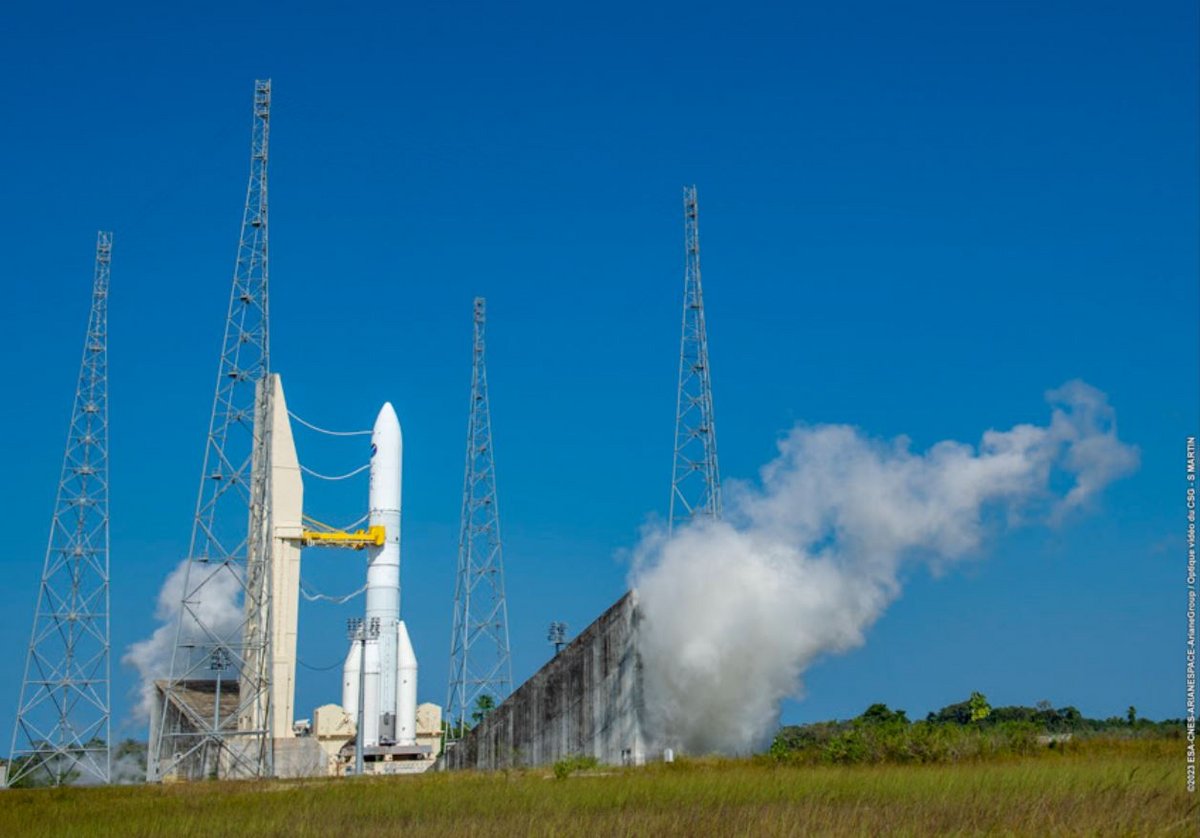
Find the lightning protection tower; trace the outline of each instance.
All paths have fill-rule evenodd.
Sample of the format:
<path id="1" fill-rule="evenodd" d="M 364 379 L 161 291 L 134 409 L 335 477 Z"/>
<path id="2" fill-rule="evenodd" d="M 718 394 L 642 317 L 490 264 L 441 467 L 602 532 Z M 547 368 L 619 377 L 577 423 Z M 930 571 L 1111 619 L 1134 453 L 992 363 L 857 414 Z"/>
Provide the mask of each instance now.
<path id="1" fill-rule="evenodd" d="M 7 781 L 9 786 L 25 783 L 62 785 L 69 782 L 108 783 L 111 775 L 110 698 L 107 315 L 112 233 L 98 233 L 91 308 L 65 452 L 18 705 Z"/>
<path id="2" fill-rule="evenodd" d="M 176 641 L 168 680 L 162 686 L 147 771 L 152 781 L 171 776 L 265 777 L 273 773 L 270 731 L 270 644 L 269 515 L 269 468 L 254 468 L 269 461 L 269 420 L 256 433 L 254 417 L 267 415 L 271 388 L 257 386 L 269 373 L 268 240 L 268 163 L 271 81 L 255 81 L 250 174 L 199 491 L 182 589 Z"/>
<path id="3" fill-rule="evenodd" d="M 449 683 L 445 717 L 451 738 L 461 738 L 473 713 L 484 712 L 508 696 L 512 680 L 502 553 L 496 491 L 485 360 L 485 299 L 474 299 L 473 362 L 471 395 L 451 646 Z"/>
<path id="4" fill-rule="evenodd" d="M 672 486 L 668 525 L 672 529 L 697 517 L 719 518 L 721 514 L 720 486 L 706 329 L 701 281 L 697 194 L 695 185 L 684 188 L 685 265 L 682 325 Z"/>

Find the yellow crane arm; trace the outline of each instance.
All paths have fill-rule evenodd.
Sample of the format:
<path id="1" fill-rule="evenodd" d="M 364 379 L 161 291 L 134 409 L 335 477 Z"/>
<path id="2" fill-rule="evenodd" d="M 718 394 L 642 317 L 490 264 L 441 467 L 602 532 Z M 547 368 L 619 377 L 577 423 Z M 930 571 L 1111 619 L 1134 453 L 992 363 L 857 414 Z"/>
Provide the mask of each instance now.
<path id="1" fill-rule="evenodd" d="M 365 530 L 357 530 L 353 532 L 335 531 L 303 530 L 299 540 L 303 546 L 313 546 L 336 547 L 359 549 L 372 546 L 382 546 L 385 541 L 385 528 L 381 526 L 372 526 Z"/>
<path id="2" fill-rule="evenodd" d="M 303 546 L 336 547 L 362 550 L 367 547 L 384 545 L 386 535 L 384 526 L 371 526 L 366 529 L 359 529 L 352 532 L 338 529 L 304 515 L 304 522 L 312 528 L 302 529 L 300 535 L 291 539 L 298 542 Z"/>

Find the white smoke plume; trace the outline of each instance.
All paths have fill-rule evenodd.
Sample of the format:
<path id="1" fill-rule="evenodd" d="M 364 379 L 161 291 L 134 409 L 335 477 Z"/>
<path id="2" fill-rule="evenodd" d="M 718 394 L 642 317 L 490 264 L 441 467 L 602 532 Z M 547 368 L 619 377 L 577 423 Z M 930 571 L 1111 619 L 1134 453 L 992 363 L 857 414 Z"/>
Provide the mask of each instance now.
<path id="1" fill-rule="evenodd" d="M 41 787 L 53 783 L 56 778 L 62 778 L 64 785 L 85 786 L 95 786 L 103 783 L 103 758 L 96 754 L 83 758 L 65 754 L 50 757 L 23 776 L 23 782 L 30 787 Z M 130 785 L 146 782 L 146 763 L 144 746 L 132 751 L 121 745 L 114 745 L 109 771 L 109 783 L 115 785 Z"/>
<path id="2" fill-rule="evenodd" d="M 132 785 L 146 782 L 147 777 L 146 754 L 144 749 L 136 752 L 121 752 L 115 748 L 111 765 L 110 783 L 117 785 Z"/>
<path id="3" fill-rule="evenodd" d="M 937 569 L 978 552 L 985 535 L 1021 523 L 1054 522 L 1088 503 L 1104 486 L 1138 467 L 1138 450 L 1118 440 L 1114 413 L 1102 392 L 1078 380 L 1046 394 L 1053 409 L 1048 425 L 1021 424 L 1005 431 L 988 430 L 977 447 L 951 441 L 941 442 L 924 452 L 913 452 L 906 437 L 885 443 L 844 425 L 796 427 L 779 444 L 779 455 L 762 469 L 757 484 L 732 484 L 727 488 L 724 521 L 695 523 L 668 536 L 661 527 L 647 533 L 635 551 L 631 584 L 637 591 L 643 618 L 639 640 L 644 666 L 646 704 L 653 731 L 662 731 L 663 743 L 694 753 L 745 753 L 766 746 L 777 726 L 782 700 L 800 695 L 804 670 L 820 655 L 842 652 L 864 644 L 864 634 L 899 593 L 898 571 L 907 562 L 925 562 Z"/>
<path id="4" fill-rule="evenodd" d="M 181 602 L 189 563 L 185 559 L 168 576 L 159 592 L 155 617 L 161 623 L 150 637 L 130 645 L 122 658 L 122 663 L 135 668 L 139 674 L 138 701 L 134 708 L 134 717 L 141 721 L 148 720 L 155 698 L 154 680 L 168 678 L 181 610 Z M 230 567 L 214 564 L 207 571 L 210 576 L 200 589 L 192 610 L 207 629 L 222 638 L 235 637 L 243 620 L 243 614 L 239 595 L 242 589 L 239 579 Z M 195 616 L 189 614 L 182 627 L 183 638 L 204 636 Z M 186 582 L 194 592 L 201 580 L 193 577 Z"/>

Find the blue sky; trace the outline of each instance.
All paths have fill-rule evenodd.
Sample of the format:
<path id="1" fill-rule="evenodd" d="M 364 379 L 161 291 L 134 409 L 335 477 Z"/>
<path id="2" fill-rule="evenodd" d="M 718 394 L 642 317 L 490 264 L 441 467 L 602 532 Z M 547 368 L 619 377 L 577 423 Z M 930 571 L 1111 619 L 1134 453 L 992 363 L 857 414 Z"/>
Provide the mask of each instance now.
<path id="1" fill-rule="evenodd" d="M 1142 467 L 1063 527 L 1016 530 L 939 579 L 917 570 L 863 648 L 812 668 L 805 699 L 784 708 L 788 722 L 852 715 L 878 700 L 919 715 L 982 689 L 994 702 L 1075 704 L 1089 714 L 1183 715 L 1182 449 L 1197 426 L 1197 19 L 1193 3 L 1033 4 L 633 5 L 464 5 L 343 12 L 213 4 L 195 15 L 158 5 L 21 7 L 0 24 L 4 273 L 1 434 L 6 441 L 1 589 L 0 736 L 9 737 L 86 318 L 95 230 L 115 230 L 110 324 L 114 719 L 128 735 L 133 674 L 114 663 L 128 644 L 151 633 L 157 587 L 186 550 L 245 188 L 253 79 L 272 76 L 271 223 L 273 361 L 296 413 L 327 427 L 368 428 L 384 399 L 395 403 L 406 433 L 403 602 L 421 668 L 420 700 L 444 700 L 469 377 L 471 298 L 488 297 L 490 375 L 515 674 L 520 681 L 546 660 L 551 619 L 580 629 L 623 591 L 639 528 L 668 505 L 682 265 L 681 186 L 697 183 L 720 458 L 726 478 L 751 478 L 795 421 L 850 423 L 879 438 L 907 434 L 918 448 L 1048 418 L 1043 392 L 1078 377 L 1108 393 L 1123 439 L 1140 447 Z M 343 655 L 345 608 L 304 605 L 300 658 L 319 668 Z M 329 441 L 297 430 L 301 459 L 319 471 L 346 471 L 366 460 L 360 441 Z M 354 519 L 366 497 L 362 484 L 306 487 L 316 518 Z M 313 553 L 304 575 L 335 593 L 357 588 L 358 558 Z M 338 673 L 301 670 L 297 712 L 339 697 Z"/>

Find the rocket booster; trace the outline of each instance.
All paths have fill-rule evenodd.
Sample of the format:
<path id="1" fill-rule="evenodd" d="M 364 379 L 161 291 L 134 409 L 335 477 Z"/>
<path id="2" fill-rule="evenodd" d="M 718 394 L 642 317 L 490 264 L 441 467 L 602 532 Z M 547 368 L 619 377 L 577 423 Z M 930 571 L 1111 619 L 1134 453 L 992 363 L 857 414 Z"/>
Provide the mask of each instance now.
<path id="1" fill-rule="evenodd" d="M 378 415 L 372 432 L 369 489 L 369 526 L 384 528 L 384 545 L 370 548 L 367 576 L 365 614 L 368 636 L 365 645 L 355 642 L 350 649 L 343 669 L 343 709 L 352 716 L 357 714 L 360 677 L 363 691 L 363 743 L 369 747 L 392 742 L 403 746 L 415 744 L 417 663 L 405 625 L 400 619 L 400 524 L 403 445 L 400 424 L 391 403 L 385 403 Z M 378 625 L 378 636 L 373 636 L 369 628 Z"/>

